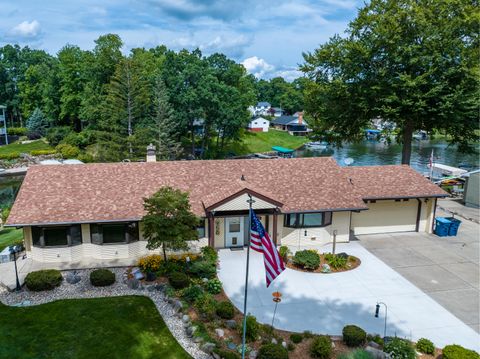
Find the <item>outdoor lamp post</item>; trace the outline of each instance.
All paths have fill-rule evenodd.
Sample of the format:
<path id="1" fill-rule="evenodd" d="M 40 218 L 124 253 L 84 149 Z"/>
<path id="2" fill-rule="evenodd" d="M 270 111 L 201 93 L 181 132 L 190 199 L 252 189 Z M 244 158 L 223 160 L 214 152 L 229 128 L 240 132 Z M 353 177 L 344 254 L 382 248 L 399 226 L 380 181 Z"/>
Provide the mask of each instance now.
<path id="1" fill-rule="evenodd" d="M 272 320 L 272 329 L 274 325 L 274 321 L 278 304 L 281 300 L 282 294 L 279 292 L 277 291 L 272 293 L 273 298 L 273 302 L 275 302 L 275 307 Z"/>
<path id="2" fill-rule="evenodd" d="M 380 304 L 384 305 L 385 309 L 385 315 L 384 332 L 384 338 L 386 337 L 387 323 L 387 319 L 388 309 L 386 304 L 382 302 L 377 302 L 376 307 L 375 314 L 375 318 L 378 318 L 379 316 Z"/>
<path id="3" fill-rule="evenodd" d="M 12 255 L 13 253 L 14 258 L 14 262 L 16 279 L 16 291 L 19 291 L 21 288 L 18 275 L 17 264 L 16 262 L 17 258 L 16 254 L 20 252 L 21 250 L 21 246 L 17 246 L 9 246 L 9 250 Z"/>

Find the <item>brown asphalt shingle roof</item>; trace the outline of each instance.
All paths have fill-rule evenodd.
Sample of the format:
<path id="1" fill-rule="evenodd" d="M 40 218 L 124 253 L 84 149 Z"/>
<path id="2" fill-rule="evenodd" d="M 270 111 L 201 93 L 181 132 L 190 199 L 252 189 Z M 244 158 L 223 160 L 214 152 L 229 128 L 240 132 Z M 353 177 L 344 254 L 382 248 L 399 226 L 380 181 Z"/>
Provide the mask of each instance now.
<path id="1" fill-rule="evenodd" d="M 356 192 L 364 199 L 374 199 L 420 197 L 445 197 L 449 194 L 436 185 L 429 181 L 419 173 L 407 165 L 385 165 L 381 166 L 355 166 L 342 168 L 347 177 L 351 179 Z"/>
<path id="2" fill-rule="evenodd" d="M 361 198 L 367 198 L 426 195 L 441 195 L 445 193 L 408 167 L 400 166 L 358 167 L 342 168 L 331 158 L 312 158 L 249 160 L 170 161 L 150 163 L 119 163 L 68 165 L 49 165 L 33 166 L 29 168 L 7 222 L 8 225 L 17 225 L 138 220 L 144 215 L 143 198 L 150 196 L 163 186 L 170 186 L 189 192 L 193 212 L 201 217 L 205 215 L 204 209 L 246 188 L 268 197 L 283 204 L 281 212 L 327 210 L 368 209 Z M 240 180 L 243 173 L 245 181 Z"/>
<path id="3" fill-rule="evenodd" d="M 171 186 L 190 192 L 190 200 L 193 212 L 200 216 L 205 216 L 204 206 L 209 206 L 245 188 L 257 191 L 261 194 L 271 193 L 274 200 L 283 203 L 282 212 L 359 208 L 366 208 L 360 198 L 352 192 L 352 186 L 340 168 L 332 158 L 301 158 L 295 159 L 180 161 L 169 161 L 150 163 L 115 163 L 72 165 L 30 166 L 8 219 L 8 224 L 12 225 L 50 223 L 71 223 L 130 220 L 139 219 L 144 215 L 143 198 L 151 195 L 163 186 Z M 246 180 L 240 181 L 242 173 Z"/>

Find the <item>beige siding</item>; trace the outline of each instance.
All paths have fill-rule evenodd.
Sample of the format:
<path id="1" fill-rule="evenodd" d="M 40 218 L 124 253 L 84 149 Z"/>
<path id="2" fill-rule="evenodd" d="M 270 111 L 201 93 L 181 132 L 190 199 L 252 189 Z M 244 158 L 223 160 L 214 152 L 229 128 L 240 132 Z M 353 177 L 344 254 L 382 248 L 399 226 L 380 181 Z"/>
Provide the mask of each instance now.
<path id="1" fill-rule="evenodd" d="M 416 227 L 417 211 L 418 203 L 416 199 L 411 199 L 408 201 L 403 201 L 397 202 L 393 200 L 378 201 L 375 203 L 367 203 L 369 209 L 361 212 L 352 214 L 352 225 L 355 235 L 367 234 L 415 231 Z M 423 229 L 427 225 L 425 221 Z"/>
<path id="2" fill-rule="evenodd" d="M 225 243 L 224 238 L 224 233 L 225 223 L 224 218 L 215 218 L 214 221 L 214 247 L 217 248 L 223 248 Z"/>
<path id="3" fill-rule="evenodd" d="M 28 226 L 23 228 L 24 240 L 24 245 L 27 252 L 27 257 L 32 248 L 32 234 L 31 227 Z"/>
<path id="4" fill-rule="evenodd" d="M 91 237 L 90 228 L 90 224 L 81 224 L 82 239 L 82 243 L 91 243 Z"/>

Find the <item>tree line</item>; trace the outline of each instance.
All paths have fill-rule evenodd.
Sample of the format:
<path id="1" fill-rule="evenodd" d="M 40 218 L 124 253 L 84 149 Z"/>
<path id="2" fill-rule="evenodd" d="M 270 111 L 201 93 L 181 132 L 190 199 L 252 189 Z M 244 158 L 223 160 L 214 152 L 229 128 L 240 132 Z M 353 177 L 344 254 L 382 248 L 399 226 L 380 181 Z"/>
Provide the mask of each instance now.
<path id="1" fill-rule="evenodd" d="M 43 51 L 15 45 L 0 47 L 0 103 L 7 105 L 7 122 L 10 127 L 27 127 L 39 136 L 46 136 L 53 145 L 64 142 L 83 150 L 87 149 L 90 156 L 99 161 L 112 161 L 143 156 L 146 144 L 156 143 L 161 158 L 168 159 L 178 158 L 185 150 L 194 157 L 218 156 L 229 142 L 238 140 L 250 117 L 247 107 L 259 101 L 269 100 L 276 104 L 277 92 L 285 92 L 298 87 L 279 78 L 271 83 L 282 82 L 277 90 L 265 92 L 270 82 L 256 79 L 247 73 L 243 66 L 219 53 L 204 57 L 200 50 L 174 52 L 163 45 L 152 48 L 134 48 L 125 56 L 121 51 L 123 44 L 121 38 L 114 34 L 105 34 L 96 39 L 93 50 L 82 50 L 78 46 L 67 44 L 55 56 Z M 291 111 L 300 109 L 301 104 L 289 105 L 283 100 L 278 105 L 285 103 Z"/>

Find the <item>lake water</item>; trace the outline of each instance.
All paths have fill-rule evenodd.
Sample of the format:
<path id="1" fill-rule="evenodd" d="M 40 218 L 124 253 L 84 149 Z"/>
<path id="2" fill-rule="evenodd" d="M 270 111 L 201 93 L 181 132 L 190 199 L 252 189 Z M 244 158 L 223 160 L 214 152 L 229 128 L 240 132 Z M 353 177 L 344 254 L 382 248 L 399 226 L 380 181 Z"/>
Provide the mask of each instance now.
<path id="1" fill-rule="evenodd" d="M 313 151 L 306 149 L 300 149 L 295 152 L 295 157 L 333 156 L 340 165 L 345 166 L 344 160 L 351 157 L 354 161 L 352 166 L 383 165 L 401 164 L 401 145 L 397 144 L 386 144 L 376 141 L 366 141 L 346 144 L 341 148 L 328 148 L 322 151 Z M 443 140 L 426 140 L 424 141 L 414 141 L 412 145 L 411 165 L 414 169 L 423 174 L 429 172 L 427 167 L 433 148 L 435 162 L 456 167 L 460 167 L 468 170 L 480 168 L 480 162 L 478 154 L 465 154 L 458 152 L 456 146 L 448 146 L 448 143 Z"/>
<path id="2" fill-rule="evenodd" d="M 401 164 L 401 145 L 395 144 L 388 145 L 375 141 L 363 141 L 363 142 L 351 144 L 346 144 L 341 148 L 332 148 L 322 151 L 313 151 L 300 149 L 295 152 L 295 157 L 333 156 L 341 166 L 345 165 L 344 160 L 351 157 L 354 161 L 353 166 Z M 430 141 L 414 141 L 412 151 L 411 162 L 411 166 L 419 172 L 423 174 L 429 173 L 427 166 L 433 148 L 436 162 L 456 167 L 461 167 L 468 170 L 473 169 L 477 169 L 480 167 L 479 156 L 474 154 L 460 154 L 454 146 L 449 146 L 444 140 L 432 140 Z M 7 177 L 5 178 L 0 178 L 0 207 L 12 205 L 24 177 Z"/>

